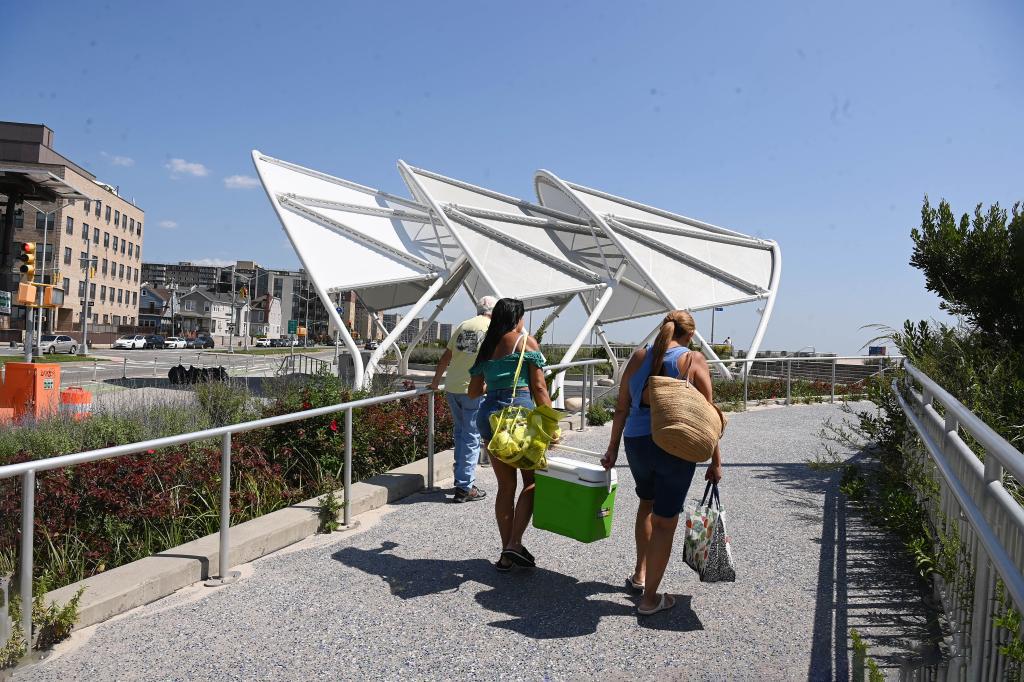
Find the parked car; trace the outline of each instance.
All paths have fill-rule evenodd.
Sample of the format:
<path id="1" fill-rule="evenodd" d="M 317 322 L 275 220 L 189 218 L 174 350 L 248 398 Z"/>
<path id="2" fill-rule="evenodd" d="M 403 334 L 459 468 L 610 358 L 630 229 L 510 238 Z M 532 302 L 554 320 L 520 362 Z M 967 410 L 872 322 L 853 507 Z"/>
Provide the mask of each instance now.
<path id="1" fill-rule="evenodd" d="M 187 347 L 186 339 L 179 337 L 172 337 L 174 336 L 165 338 L 164 347 L 168 349 L 183 349 Z"/>
<path id="2" fill-rule="evenodd" d="M 186 347 L 190 349 L 197 349 L 214 348 L 214 342 L 212 338 L 208 336 L 199 336 L 188 339 Z"/>
<path id="3" fill-rule="evenodd" d="M 142 349 L 146 347 L 146 336 L 139 334 L 134 335 L 128 335 L 120 337 L 113 343 L 112 348 L 117 349 Z"/>
<path id="4" fill-rule="evenodd" d="M 64 353 L 73 354 L 77 353 L 78 347 L 78 342 L 71 337 L 66 335 L 44 335 L 36 346 L 36 354 L 45 354 Z"/>
<path id="5" fill-rule="evenodd" d="M 378 342 L 374 340 L 368 340 L 364 345 L 364 350 L 376 350 L 379 346 Z"/>
<path id="6" fill-rule="evenodd" d="M 271 339 L 267 338 L 258 338 L 255 342 L 255 347 L 272 347 Z"/>
<path id="7" fill-rule="evenodd" d="M 146 341 L 145 348 L 160 349 L 165 348 L 165 338 L 161 335 L 146 335 Z"/>

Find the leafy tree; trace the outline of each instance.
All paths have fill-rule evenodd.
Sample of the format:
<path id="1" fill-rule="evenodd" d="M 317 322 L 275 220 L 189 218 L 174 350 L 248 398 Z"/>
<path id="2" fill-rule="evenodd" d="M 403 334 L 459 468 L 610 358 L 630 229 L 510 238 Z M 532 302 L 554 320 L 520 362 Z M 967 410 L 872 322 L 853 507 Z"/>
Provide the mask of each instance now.
<path id="1" fill-rule="evenodd" d="M 943 199 L 937 208 L 932 208 L 926 196 L 923 204 L 921 228 L 912 230 L 914 249 L 910 263 L 925 273 L 927 289 L 942 297 L 941 308 L 961 317 L 981 331 L 1019 348 L 1024 343 L 1024 213 L 1019 202 L 1014 204 L 1011 214 L 994 203 L 986 212 L 979 203 L 972 217 L 964 213 L 958 221 L 947 202 Z"/>

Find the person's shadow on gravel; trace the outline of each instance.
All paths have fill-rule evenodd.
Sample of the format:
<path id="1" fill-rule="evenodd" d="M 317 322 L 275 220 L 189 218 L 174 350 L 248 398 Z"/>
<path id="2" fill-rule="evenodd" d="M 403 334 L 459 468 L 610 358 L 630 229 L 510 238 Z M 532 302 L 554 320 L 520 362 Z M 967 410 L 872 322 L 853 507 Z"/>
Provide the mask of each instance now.
<path id="1" fill-rule="evenodd" d="M 491 562 L 484 559 L 445 560 L 441 559 L 407 559 L 391 552 L 399 546 L 393 542 L 383 542 L 380 548 L 370 550 L 353 547 L 344 547 L 332 555 L 335 560 L 369 574 L 379 576 L 389 585 L 392 595 L 406 599 L 447 592 L 458 592 L 463 584 L 470 581 L 485 585 L 490 588 L 477 593 L 475 599 L 486 610 L 507 615 L 512 618 L 490 622 L 490 626 L 510 630 L 534 639 L 570 638 L 594 634 L 601 619 L 609 615 L 637 619 L 635 604 L 624 591 L 624 587 L 595 581 L 581 582 L 572 577 L 542 568 L 515 570 L 507 574 L 498 573 Z M 690 607 L 690 597 L 677 596 L 677 605 L 668 611 L 640 619 L 642 626 L 661 630 L 686 631 L 703 629 L 702 623 Z M 604 594 L 614 595 L 612 599 L 591 599 Z"/>

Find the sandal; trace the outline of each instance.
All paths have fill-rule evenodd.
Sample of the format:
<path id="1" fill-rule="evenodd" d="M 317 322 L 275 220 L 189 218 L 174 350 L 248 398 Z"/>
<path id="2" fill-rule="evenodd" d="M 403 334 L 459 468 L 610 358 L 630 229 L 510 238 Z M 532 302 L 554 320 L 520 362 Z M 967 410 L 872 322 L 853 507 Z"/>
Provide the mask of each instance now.
<path id="1" fill-rule="evenodd" d="M 527 551 L 525 547 L 521 547 L 515 550 L 509 549 L 505 549 L 500 556 L 509 560 L 518 566 L 530 568 L 535 567 L 536 563 L 534 557 Z"/>
<path id="2" fill-rule="evenodd" d="M 662 611 L 668 610 L 674 607 L 676 603 L 675 599 L 666 593 L 662 593 L 661 598 L 657 606 L 652 609 L 646 610 L 638 607 L 637 610 L 638 615 L 645 616 L 650 616 Z"/>
<path id="3" fill-rule="evenodd" d="M 505 573 L 510 572 L 514 564 L 509 559 L 509 563 L 506 564 L 502 562 L 507 559 L 503 554 L 501 558 L 493 564 L 495 568 L 498 572 Z"/>
<path id="4" fill-rule="evenodd" d="M 635 593 L 641 593 L 644 591 L 645 587 L 644 583 L 635 581 L 635 574 L 632 574 L 626 578 L 626 584 L 630 590 Z"/>

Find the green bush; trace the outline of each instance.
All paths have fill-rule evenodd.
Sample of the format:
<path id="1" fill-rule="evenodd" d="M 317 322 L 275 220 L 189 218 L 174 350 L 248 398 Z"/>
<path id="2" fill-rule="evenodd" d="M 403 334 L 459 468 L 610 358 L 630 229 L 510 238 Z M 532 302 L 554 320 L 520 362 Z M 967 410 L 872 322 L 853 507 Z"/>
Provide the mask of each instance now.
<path id="1" fill-rule="evenodd" d="M 445 351 L 445 348 L 435 347 L 427 347 L 417 346 L 409 355 L 408 363 L 413 364 L 419 364 L 436 365 L 442 355 Z"/>
<path id="2" fill-rule="evenodd" d="M 595 426 L 601 426 L 608 422 L 612 419 L 612 413 L 599 402 L 596 401 L 588 406 L 586 417 L 588 425 Z"/>

